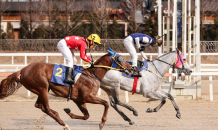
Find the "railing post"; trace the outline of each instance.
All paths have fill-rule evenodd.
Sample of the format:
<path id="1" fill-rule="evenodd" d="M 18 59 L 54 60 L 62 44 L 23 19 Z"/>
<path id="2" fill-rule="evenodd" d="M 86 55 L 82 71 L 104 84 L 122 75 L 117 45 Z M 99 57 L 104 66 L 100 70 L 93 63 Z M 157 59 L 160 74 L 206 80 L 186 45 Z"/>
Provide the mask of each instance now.
<path id="1" fill-rule="evenodd" d="M 14 56 L 12 56 L 12 66 L 14 63 Z"/>
<path id="2" fill-rule="evenodd" d="M 127 104 L 129 102 L 128 91 L 125 91 L 125 97 Z"/>
<path id="3" fill-rule="evenodd" d="M 101 94 L 101 88 L 99 88 L 98 91 L 98 96 L 102 95 Z"/>
<path id="4" fill-rule="evenodd" d="M 48 56 L 46 56 L 46 63 L 48 63 Z"/>
<path id="5" fill-rule="evenodd" d="M 210 101 L 213 101 L 213 88 L 212 79 L 212 75 L 210 75 L 209 78 L 209 89 Z"/>

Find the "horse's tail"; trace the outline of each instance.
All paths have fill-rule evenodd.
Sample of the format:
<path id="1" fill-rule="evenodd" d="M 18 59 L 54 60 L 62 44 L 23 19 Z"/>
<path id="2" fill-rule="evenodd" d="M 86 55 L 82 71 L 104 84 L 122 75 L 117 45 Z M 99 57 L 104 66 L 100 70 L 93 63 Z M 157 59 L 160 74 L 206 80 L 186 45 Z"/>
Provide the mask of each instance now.
<path id="1" fill-rule="evenodd" d="M 8 78 L 2 80 L 0 86 L 0 99 L 3 99 L 11 95 L 17 91 L 22 85 L 20 82 L 20 75 L 21 69 L 20 71 L 13 73 L 7 77 Z"/>

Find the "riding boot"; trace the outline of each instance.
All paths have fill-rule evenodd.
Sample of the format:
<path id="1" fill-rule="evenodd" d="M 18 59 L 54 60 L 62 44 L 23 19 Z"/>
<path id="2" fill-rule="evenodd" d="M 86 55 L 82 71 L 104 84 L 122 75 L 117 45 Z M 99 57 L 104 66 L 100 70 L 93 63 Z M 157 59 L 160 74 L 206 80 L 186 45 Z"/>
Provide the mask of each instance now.
<path id="1" fill-rule="evenodd" d="M 140 73 L 138 72 L 137 71 L 137 67 L 135 65 L 133 68 L 133 74 L 131 74 L 135 77 L 142 77 Z"/>
<path id="2" fill-rule="evenodd" d="M 67 67 L 66 70 L 64 83 L 65 81 L 65 83 L 74 84 L 74 76 L 72 75 L 73 71 L 74 70 L 70 67 Z M 73 76 L 73 80 L 72 78 Z"/>

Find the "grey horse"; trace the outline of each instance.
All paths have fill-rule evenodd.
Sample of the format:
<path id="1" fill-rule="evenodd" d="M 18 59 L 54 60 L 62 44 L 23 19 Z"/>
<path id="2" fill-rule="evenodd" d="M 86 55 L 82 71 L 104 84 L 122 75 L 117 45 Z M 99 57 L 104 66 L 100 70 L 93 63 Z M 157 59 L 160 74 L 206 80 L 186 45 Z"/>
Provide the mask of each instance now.
<path id="1" fill-rule="evenodd" d="M 175 102 L 173 97 L 171 94 L 164 92 L 161 88 L 162 76 L 168 72 L 168 71 L 171 67 L 175 67 L 179 69 L 186 75 L 191 75 L 192 71 L 187 63 L 186 59 L 182 53 L 178 50 L 167 53 L 153 60 L 153 65 L 152 63 L 148 63 L 148 70 L 143 70 L 140 72 L 142 76 L 143 77 L 138 78 L 136 93 L 139 94 L 143 95 L 144 97 L 157 100 L 161 100 L 161 103 L 155 108 L 154 109 L 148 108 L 146 112 L 150 113 L 155 112 L 156 112 L 165 104 L 166 100 L 166 98 L 170 99 L 176 111 L 176 116 L 177 118 L 181 118 L 179 108 Z M 134 79 L 122 76 L 122 72 L 121 72 L 114 70 L 109 70 L 106 74 L 101 82 L 101 83 L 100 87 L 108 94 L 110 102 L 110 104 L 121 116 L 124 120 L 129 122 L 130 126 L 134 124 L 134 122 L 129 119 L 119 108 L 118 105 L 122 106 L 132 111 L 135 116 L 139 116 L 137 112 L 133 107 L 126 104 L 120 101 L 119 98 L 120 89 L 125 91 L 132 92 Z"/>

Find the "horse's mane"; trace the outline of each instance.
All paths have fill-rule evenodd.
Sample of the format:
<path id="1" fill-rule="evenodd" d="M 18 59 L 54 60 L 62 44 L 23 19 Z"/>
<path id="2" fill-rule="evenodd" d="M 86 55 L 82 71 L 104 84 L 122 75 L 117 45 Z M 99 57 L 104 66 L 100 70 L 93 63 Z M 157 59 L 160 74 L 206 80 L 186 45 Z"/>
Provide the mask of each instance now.
<path id="1" fill-rule="evenodd" d="M 158 59 L 167 55 L 171 53 L 173 53 L 177 51 L 177 50 L 173 51 L 172 51 L 168 53 L 166 53 L 154 59 L 153 61 L 155 60 L 159 60 Z"/>
<path id="2" fill-rule="evenodd" d="M 102 59 L 103 58 L 106 56 L 109 56 L 109 53 L 108 53 L 104 55 L 99 58 L 98 59 L 95 63 L 96 64 L 98 64 Z"/>

